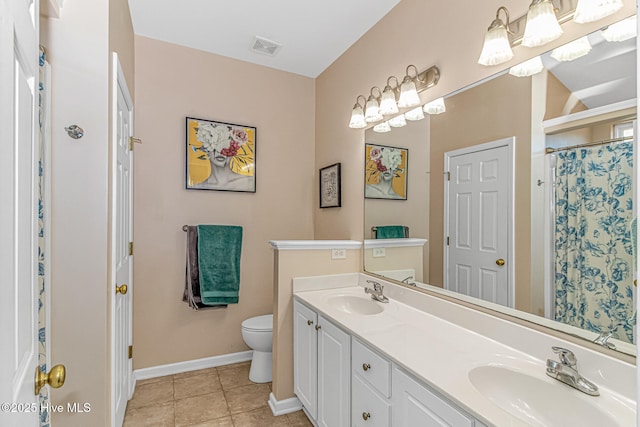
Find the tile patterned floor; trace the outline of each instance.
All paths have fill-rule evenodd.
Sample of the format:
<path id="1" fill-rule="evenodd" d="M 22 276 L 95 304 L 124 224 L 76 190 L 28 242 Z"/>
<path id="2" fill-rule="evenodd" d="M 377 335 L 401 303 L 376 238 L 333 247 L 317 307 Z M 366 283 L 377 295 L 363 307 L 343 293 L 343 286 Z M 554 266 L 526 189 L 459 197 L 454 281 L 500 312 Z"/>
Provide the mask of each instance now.
<path id="1" fill-rule="evenodd" d="M 267 403 L 271 389 L 271 384 L 255 384 L 248 380 L 249 362 L 212 368 L 145 380 L 138 381 L 133 397 L 128 403 L 123 427 L 183 427 L 308 427 L 312 425 L 302 411 L 276 417 L 272 415 Z"/>

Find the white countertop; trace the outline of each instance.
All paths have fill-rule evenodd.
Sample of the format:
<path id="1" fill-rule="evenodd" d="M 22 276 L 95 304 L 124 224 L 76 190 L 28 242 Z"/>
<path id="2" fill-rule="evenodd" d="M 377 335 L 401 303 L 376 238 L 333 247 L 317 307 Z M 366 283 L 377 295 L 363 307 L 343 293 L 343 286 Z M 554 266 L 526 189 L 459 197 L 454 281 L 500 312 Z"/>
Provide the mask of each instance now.
<path id="1" fill-rule="evenodd" d="M 623 426 L 635 425 L 636 401 L 602 386 L 595 378 L 584 377 L 599 385 L 601 396 L 592 397 L 571 388 L 545 375 L 545 360 L 536 357 L 448 321 L 393 298 L 394 287 L 401 289 L 395 291 L 406 296 L 408 289 L 387 283 L 384 292 L 391 297 L 389 304 L 383 304 L 384 312 L 372 315 L 348 314 L 327 302 L 329 296 L 341 295 L 364 296 L 364 288 L 353 281 L 346 287 L 336 287 L 336 278 L 330 281 L 334 287 L 328 289 L 310 290 L 315 286 L 310 282 L 296 287 L 294 278 L 294 297 L 315 309 L 354 336 L 362 340 L 445 396 L 485 424 L 501 426 L 552 425 L 546 422 L 541 424 L 538 419 L 528 423 L 502 409 L 480 393 L 469 380 L 468 373 L 474 368 L 481 366 L 502 366 L 516 372 L 521 372 L 554 386 L 567 388 L 558 390 L 571 398 L 582 400 L 591 406 L 596 405 Z M 416 292 L 408 298 L 416 300 L 434 297 Z M 575 345 L 566 345 L 574 350 Z"/>

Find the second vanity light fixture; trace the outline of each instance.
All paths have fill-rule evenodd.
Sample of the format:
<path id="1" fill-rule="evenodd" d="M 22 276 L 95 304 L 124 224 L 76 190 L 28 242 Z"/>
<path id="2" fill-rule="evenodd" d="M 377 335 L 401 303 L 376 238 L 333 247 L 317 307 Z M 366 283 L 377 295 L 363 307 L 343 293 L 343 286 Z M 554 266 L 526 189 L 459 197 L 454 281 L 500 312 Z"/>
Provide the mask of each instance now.
<path id="1" fill-rule="evenodd" d="M 527 47 L 535 47 L 543 45 L 559 38 L 563 32 L 560 24 L 572 19 L 578 23 L 585 23 L 597 21 L 618 11 L 624 6 L 621 0 L 532 0 L 527 14 L 510 23 L 508 11 L 505 7 L 500 7 L 496 14 L 496 18 L 491 24 L 487 31 L 482 51 L 478 63 L 487 66 L 497 65 L 508 61 L 514 57 L 510 46 L 520 44 Z M 503 10 L 506 17 L 506 23 L 498 17 Z M 583 52 L 589 49 L 584 44 L 579 52 Z M 579 53 L 572 53 L 568 55 L 579 55 Z M 510 28 L 514 28 L 513 32 Z"/>
<path id="2" fill-rule="evenodd" d="M 400 127 L 406 125 L 406 120 L 418 120 L 424 117 L 419 93 L 437 84 L 440 77 L 439 68 L 433 66 L 420 73 L 415 65 L 408 65 L 401 85 L 395 76 L 390 76 L 387 80 L 386 85 L 382 91 L 377 86 L 371 87 L 369 98 L 359 95 L 353 108 L 349 127 L 357 129 L 364 128 L 369 124 L 378 122 L 384 119 L 384 116 L 391 116 L 399 113 L 401 109 L 407 109 L 418 106 L 405 113 L 374 126 L 374 130 L 378 132 L 388 132 L 393 127 Z M 360 99 L 365 100 L 361 105 Z M 444 103 L 440 108 L 444 108 Z M 394 86 L 390 85 L 395 82 Z M 425 109 L 424 111 L 430 113 Z"/>

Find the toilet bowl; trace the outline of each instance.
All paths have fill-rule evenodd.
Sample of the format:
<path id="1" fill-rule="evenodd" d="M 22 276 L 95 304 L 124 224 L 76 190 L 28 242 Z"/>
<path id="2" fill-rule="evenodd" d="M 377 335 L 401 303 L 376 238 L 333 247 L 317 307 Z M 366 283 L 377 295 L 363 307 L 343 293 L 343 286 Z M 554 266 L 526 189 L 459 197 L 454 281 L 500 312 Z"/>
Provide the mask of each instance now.
<path id="1" fill-rule="evenodd" d="M 272 340 L 273 314 L 248 318 L 242 322 L 242 335 L 245 342 L 249 347 L 253 349 L 253 356 L 250 369 L 249 378 L 252 382 L 259 383 L 271 382 L 272 378 Z"/>

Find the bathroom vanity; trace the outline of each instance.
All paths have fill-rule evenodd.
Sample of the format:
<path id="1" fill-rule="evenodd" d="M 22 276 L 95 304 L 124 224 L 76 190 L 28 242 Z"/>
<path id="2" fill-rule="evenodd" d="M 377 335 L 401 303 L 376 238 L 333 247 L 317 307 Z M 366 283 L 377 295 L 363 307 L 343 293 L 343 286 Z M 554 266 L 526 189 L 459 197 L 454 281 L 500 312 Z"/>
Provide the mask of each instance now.
<path id="1" fill-rule="evenodd" d="M 345 276 L 343 284 L 335 275 L 329 281 L 319 277 L 294 279 L 294 387 L 306 413 L 317 426 L 403 426 L 434 425 L 467 426 L 567 426 L 628 426 L 635 425 L 634 366 L 568 342 L 414 290 L 382 281 L 389 303 L 374 302 L 364 290 L 374 278 L 361 274 Z M 600 396 L 590 396 L 545 375 L 545 359 L 557 359 L 551 346 L 563 346 L 575 352 L 582 375 L 599 386 Z"/>

